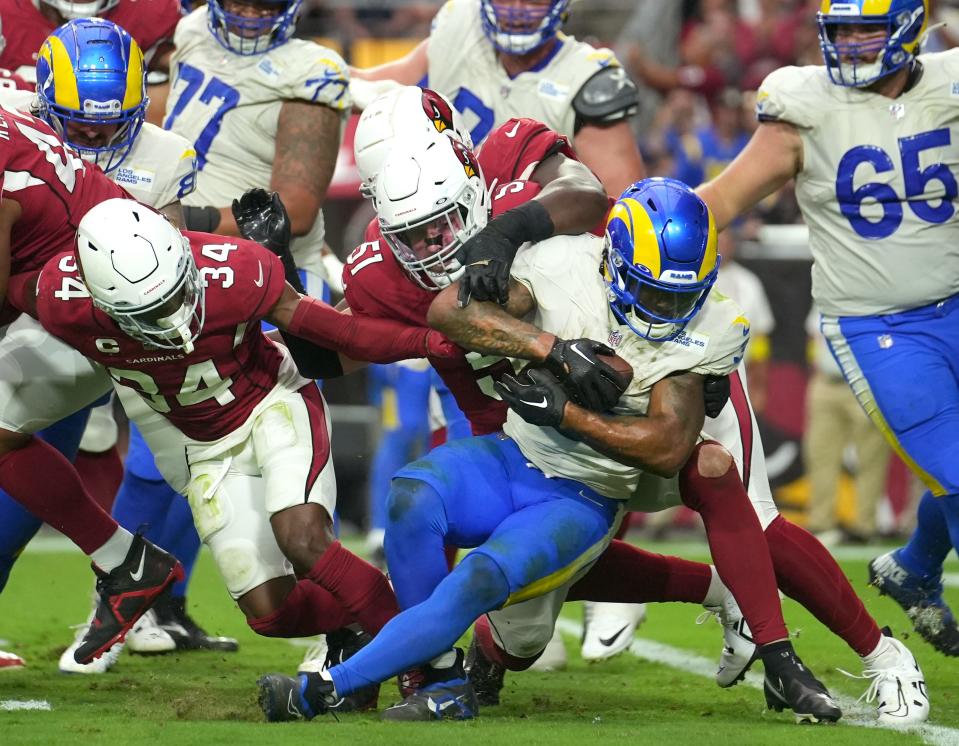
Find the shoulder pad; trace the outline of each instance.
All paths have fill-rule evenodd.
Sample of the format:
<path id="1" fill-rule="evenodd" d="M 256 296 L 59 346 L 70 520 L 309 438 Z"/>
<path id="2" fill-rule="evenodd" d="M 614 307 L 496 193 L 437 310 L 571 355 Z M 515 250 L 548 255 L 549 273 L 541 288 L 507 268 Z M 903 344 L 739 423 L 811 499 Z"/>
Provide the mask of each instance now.
<path id="1" fill-rule="evenodd" d="M 633 115 L 638 110 L 638 92 L 635 84 L 620 65 L 610 65 L 599 70 L 586 81 L 574 97 L 572 103 L 576 118 L 576 130 L 585 124 L 608 124 L 623 120 Z"/>
<path id="2" fill-rule="evenodd" d="M 821 113 L 826 108 L 832 85 L 825 78 L 825 69 L 810 66 L 804 67 L 787 67 L 774 70 L 764 79 L 757 93 L 756 106 L 756 115 L 761 122 L 780 121 L 802 128 L 812 127 Z"/>

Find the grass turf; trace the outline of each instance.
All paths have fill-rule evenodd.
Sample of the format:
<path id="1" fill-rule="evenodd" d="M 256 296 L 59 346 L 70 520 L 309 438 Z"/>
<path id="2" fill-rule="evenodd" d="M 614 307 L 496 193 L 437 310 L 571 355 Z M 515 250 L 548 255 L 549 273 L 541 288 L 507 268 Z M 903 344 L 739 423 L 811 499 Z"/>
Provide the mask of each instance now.
<path id="1" fill-rule="evenodd" d="M 485 709 L 481 718 L 469 723 L 385 724 L 372 714 L 281 725 L 264 724 L 255 699 L 255 680 L 262 672 L 295 670 L 304 648 L 253 635 L 223 589 L 208 554 L 201 555 L 191 590 L 190 611 L 207 629 L 239 638 L 242 650 L 235 654 L 194 653 L 147 657 L 124 654 L 112 672 L 96 677 L 59 675 L 55 663 L 72 634 L 68 626 L 84 619 L 93 578 L 83 555 L 43 541 L 20 559 L 0 600 L 0 636 L 9 642 L 1 646 L 27 658 L 27 669 L 0 672 L 0 702 L 38 700 L 50 703 L 51 711 L 0 711 L 0 742 L 6 745 L 54 743 L 113 744 L 120 743 L 229 744 L 300 743 L 312 738 L 364 744 L 444 742 L 454 739 L 458 744 L 582 744 L 587 740 L 689 743 L 700 740 L 715 744 L 864 744 L 959 743 L 959 730 L 937 730 L 906 734 L 843 723 L 836 727 L 795 726 L 789 713 L 765 712 L 761 691 L 744 686 L 721 691 L 708 678 L 627 654 L 602 664 L 587 665 L 578 659 L 576 639 L 566 638 L 571 663 L 565 672 L 546 674 L 529 672 L 508 677 L 502 707 Z M 959 728 L 959 661 L 942 657 L 910 632 L 906 618 L 893 603 L 865 587 L 866 554 L 840 562 L 878 619 L 908 641 L 923 667 L 933 705 L 933 724 Z M 855 700 L 867 685 L 838 673 L 837 667 L 859 673 L 859 659 L 796 604 L 786 600 L 784 607 L 798 652 L 833 692 Z M 695 625 L 701 607 L 675 604 L 651 606 L 640 636 L 712 660 L 719 652 L 720 628 L 714 623 Z M 702 545 L 648 546 L 694 558 L 703 558 Z M 383 685 L 381 705 L 396 698 L 393 682 Z M 582 618 L 577 604 L 569 604 L 564 614 L 574 622 Z M 946 597 L 959 606 L 959 592 L 949 589 Z"/>

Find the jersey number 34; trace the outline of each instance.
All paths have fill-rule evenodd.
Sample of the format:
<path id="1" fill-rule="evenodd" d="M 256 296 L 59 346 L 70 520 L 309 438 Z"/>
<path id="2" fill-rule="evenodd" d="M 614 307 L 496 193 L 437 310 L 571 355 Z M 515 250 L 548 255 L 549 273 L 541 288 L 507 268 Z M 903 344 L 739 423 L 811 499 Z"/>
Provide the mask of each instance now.
<path id="1" fill-rule="evenodd" d="M 938 224 L 943 223 L 953 217 L 955 210 L 953 203 L 959 192 L 956 178 L 945 162 L 936 162 L 923 168 L 920 163 L 920 154 L 924 151 L 951 145 L 951 135 L 948 127 L 898 139 L 898 148 L 906 194 L 900 196 L 890 184 L 869 181 L 856 188 L 854 183 L 857 170 L 861 165 L 870 165 L 877 174 L 894 171 L 896 167 L 892 157 L 883 149 L 874 145 L 858 146 L 845 153 L 839 164 L 835 187 L 841 212 L 848 219 L 853 230 L 861 237 L 874 240 L 885 238 L 896 232 L 903 219 L 903 201 L 921 221 Z M 863 205 L 867 203 L 877 203 L 882 209 L 882 216 L 877 220 L 863 216 Z M 923 197 L 931 185 L 934 197 Z"/>

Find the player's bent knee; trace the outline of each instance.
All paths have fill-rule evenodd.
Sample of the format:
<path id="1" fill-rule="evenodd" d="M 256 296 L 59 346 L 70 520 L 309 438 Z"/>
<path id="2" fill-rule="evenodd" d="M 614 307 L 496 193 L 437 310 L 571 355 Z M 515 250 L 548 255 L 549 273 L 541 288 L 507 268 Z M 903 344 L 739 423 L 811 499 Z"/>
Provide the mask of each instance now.
<path id="1" fill-rule="evenodd" d="M 33 435 L 0 428 L 0 455 L 8 453 L 25 447 L 32 441 Z"/>
<path id="2" fill-rule="evenodd" d="M 717 478 L 726 474 L 733 465 L 733 457 L 727 449 L 715 441 L 707 441 L 698 445 L 694 450 L 692 456 L 695 460 L 696 467 L 700 475 L 707 478 Z"/>
<path id="3" fill-rule="evenodd" d="M 480 551 L 475 551 L 466 557 L 454 571 L 462 580 L 462 589 L 476 607 L 480 613 L 498 608 L 508 599 L 510 591 L 507 577 L 496 560 Z"/>
<path id="4" fill-rule="evenodd" d="M 296 587 L 296 580 L 293 574 L 267 580 L 236 599 L 237 605 L 244 614 L 250 627 L 259 634 L 272 637 L 282 637 L 297 636 L 284 633 L 290 629 L 294 629 L 293 619 L 287 609 L 287 600 Z"/>
<path id="5" fill-rule="evenodd" d="M 284 510 L 271 517 L 274 534 L 281 550 L 301 575 L 309 571 L 327 548 L 336 540 L 330 529 L 330 520 L 324 508 L 317 504 L 309 503 Z"/>
<path id="6" fill-rule="evenodd" d="M 397 478 L 392 481 L 386 504 L 388 525 L 387 530 L 401 529 L 407 526 L 415 526 L 421 529 L 425 525 L 431 525 L 431 518 L 437 510 L 442 511 L 442 501 L 434 488 L 425 482 L 413 479 Z"/>

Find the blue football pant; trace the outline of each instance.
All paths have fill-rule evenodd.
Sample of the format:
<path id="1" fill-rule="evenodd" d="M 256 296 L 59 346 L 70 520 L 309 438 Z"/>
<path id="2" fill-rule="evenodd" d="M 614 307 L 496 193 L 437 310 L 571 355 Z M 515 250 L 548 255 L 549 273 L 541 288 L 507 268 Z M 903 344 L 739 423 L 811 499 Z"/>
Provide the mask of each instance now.
<path id="1" fill-rule="evenodd" d="M 547 476 L 529 465 L 514 441 L 500 434 L 455 441 L 438 448 L 401 470 L 394 481 L 389 500 L 385 547 L 392 580 L 402 612 L 385 626 L 368 646 L 330 672 L 339 694 L 343 695 L 433 659 L 450 649 L 457 639 L 481 614 L 551 592 L 588 567 L 608 545 L 621 508 L 620 502 L 606 498 L 580 483 Z M 475 549 L 458 566 L 448 572 L 443 549 L 444 544 Z"/>

